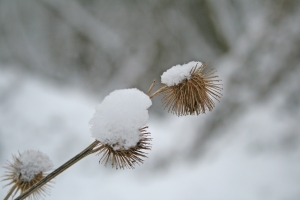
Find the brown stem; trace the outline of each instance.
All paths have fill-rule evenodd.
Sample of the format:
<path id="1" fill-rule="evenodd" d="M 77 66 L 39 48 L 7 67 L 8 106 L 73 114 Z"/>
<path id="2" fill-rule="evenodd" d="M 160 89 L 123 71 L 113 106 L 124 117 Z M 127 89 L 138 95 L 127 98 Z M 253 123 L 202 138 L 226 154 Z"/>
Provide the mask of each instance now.
<path id="1" fill-rule="evenodd" d="M 96 148 L 91 150 L 90 153 L 91 154 L 96 153 L 94 152 L 98 152 L 105 147 L 103 146 L 105 145 L 101 145 Z"/>
<path id="2" fill-rule="evenodd" d="M 157 81 L 154 80 L 151 85 L 147 93 L 147 94 L 149 97 L 152 90 L 155 85 L 155 82 Z"/>
<path id="3" fill-rule="evenodd" d="M 70 167 L 74 164 L 82 159 L 88 155 L 94 150 L 92 149 L 100 143 L 96 140 L 94 142 L 81 152 L 72 158 L 64 164 L 55 170 L 45 177 L 40 181 L 34 185 L 28 190 L 15 199 L 16 200 L 20 200 L 24 199 L 41 187 L 57 176 L 64 171 Z"/>
<path id="4" fill-rule="evenodd" d="M 11 195 L 15 190 L 17 186 L 17 184 L 13 184 L 15 185 L 13 186 L 5 197 L 4 200 L 8 200 Z"/>
<path id="5" fill-rule="evenodd" d="M 169 86 L 164 86 L 162 87 L 155 92 L 151 95 L 149 94 L 150 99 L 154 98 L 156 96 L 168 87 Z"/>

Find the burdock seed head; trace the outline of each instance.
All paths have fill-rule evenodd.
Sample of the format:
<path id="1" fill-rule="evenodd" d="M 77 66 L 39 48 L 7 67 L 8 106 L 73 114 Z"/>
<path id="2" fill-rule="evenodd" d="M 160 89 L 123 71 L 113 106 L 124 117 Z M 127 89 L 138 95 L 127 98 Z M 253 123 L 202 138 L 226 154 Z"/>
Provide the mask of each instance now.
<path id="1" fill-rule="evenodd" d="M 136 89 L 126 89 L 122 90 L 117 90 L 107 95 L 98 107 L 97 107 L 94 115 L 90 122 L 92 136 L 100 143 L 92 152 L 98 152 L 98 154 L 102 155 L 100 162 L 107 164 L 107 163 L 111 163 L 112 167 L 124 169 L 125 168 L 134 168 L 134 164 L 140 164 L 146 156 L 144 150 L 150 150 L 151 148 L 149 135 L 151 134 L 147 131 L 145 126 L 148 121 L 148 109 L 152 103 L 149 97 L 142 92 Z"/>
<path id="2" fill-rule="evenodd" d="M 153 139 L 149 138 L 150 134 L 146 129 L 149 127 L 144 127 L 140 129 L 139 128 L 140 134 L 140 138 L 136 145 L 127 149 L 121 146 L 117 143 L 112 145 L 104 144 L 100 143 L 96 149 L 95 151 L 97 151 L 99 156 L 100 154 L 101 156 L 100 163 L 104 163 L 105 167 L 110 161 L 112 167 L 114 167 L 117 169 L 122 169 L 129 168 L 134 169 L 136 164 L 141 164 L 143 163 L 143 159 L 147 157 L 145 151 L 146 150 L 151 150 L 151 146 L 150 141 Z"/>
<path id="3" fill-rule="evenodd" d="M 191 62 L 183 65 L 177 65 L 164 72 L 161 77 L 161 82 L 165 85 L 159 90 L 158 94 L 163 94 L 163 105 L 171 112 L 179 116 L 186 115 L 190 115 L 204 113 L 208 110 L 210 111 L 215 107 L 214 99 L 218 101 L 221 96 L 220 92 L 222 89 L 221 84 L 218 84 L 219 81 L 218 76 L 213 75 L 216 71 L 214 68 L 206 72 L 203 70 L 208 66 L 204 63 L 198 62 Z"/>
<path id="4" fill-rule="evenodd" d="M 39 151 L 29 150 L 24 152 L 18 156 L 13 155 L 13 162 L 8 162 L 6 166 L 3 167 L 9 170 L 5 172 L 3 181 L 9 181 L 9 183 L 4 186 L 12 185 L 12 186 L 5 199 L 8 199 L 11 194 L 13 198 L 19 190 L 21 194 L 25 192 L 35 184 L 41 180 L 46 176 L 48 171 L 52 170 L 53 166 L 52 162 L 47 155 Z M 40 188 L 31 195 L 28 199 L 38 199 L 50 193 L 49 185 L 45 185 Z"/>

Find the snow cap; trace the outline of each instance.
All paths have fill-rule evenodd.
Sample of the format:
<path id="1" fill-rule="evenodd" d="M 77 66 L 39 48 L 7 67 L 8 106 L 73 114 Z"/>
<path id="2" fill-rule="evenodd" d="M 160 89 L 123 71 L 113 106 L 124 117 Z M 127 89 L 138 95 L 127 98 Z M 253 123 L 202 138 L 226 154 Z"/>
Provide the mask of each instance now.
<path id="1" fill-rule="evenodd" d="M 53 163 L 46 154 L 43 153 L 39 151 L 32 150 L 28 150 L 24 152 L 17 158 L 18 162 L 14 163 L 14 179 L 16 180 L 20 177 L 21 180 L 26 182 L 30 182 L 37 174 L 49 171 L 53 169 Z"/>
<path id="2" fill-rule="evenodd" d="M 180 83 L 184 80 L 187 79 L 189 80 L 191 76 L 191 70 L 196 67 L 197 68 L 201 67 L 203 63 L 199 62 L 193 61 L 183 65 L 176 65 L 169 69 L 161 75 L 161 82 L 167 85 L 168 86 L 172 86 L 176 85 Z"/>
<path id="3" fill-rule="evenodd" d="M 135 146 L 139 142 L 141 133 L 139 129 L 143 127 L 147 123 L 149 118 L 147 109 L 152 105 L 150 98 L 145 94 L 139 90 L 135 88 L 129 89 L 116 90 L 107 95 L 101 103 L 96 109 L 96 111 L 93 117 L 90 121 L 91 129 L 92 136 L 103 144 L 107 144 L 111 146 L 116 150 L 123 149 L 128 149 Z"/>

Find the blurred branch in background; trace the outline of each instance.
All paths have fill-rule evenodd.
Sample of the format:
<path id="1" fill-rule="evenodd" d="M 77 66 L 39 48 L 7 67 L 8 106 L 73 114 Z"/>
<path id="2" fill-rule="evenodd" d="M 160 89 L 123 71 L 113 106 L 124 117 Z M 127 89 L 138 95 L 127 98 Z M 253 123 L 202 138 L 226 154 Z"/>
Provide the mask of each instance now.
<path id="1" fill-rule="evenodd" d="M 179 160 L 200 158 L 213 148 L 213 143 L 227 134 L 235 134 L 228 129 L 238 119 L 245 117 L 251 108 L 264 104 L 270 104 L 280 96 L 287 105 L 290 99 L 299 99 L 298 80 L 291 77 L 299 76 L 300 47 L 300 4 L 298 0 L 254 1 L 243 0 L 225 1 L 210 0 L 188 1 L 119 1 L 31 0 L 0 0 L 0 68 L 10 63 L 17 63 L 15 68 L 27 74 L 35 74 L 49 82 L 80 89 L 94 98 L 98 98 L 117 88 L 137 87 L 146 91 L 154 78 L 159 79 L 162 72 L 176 64 L 182 64 L 192 60 L 206 62 L 217 69 L 225 89 L 223 98 L 212 114 L 203 118 L 184 147 L 185 151 L 175 151 L 177 143 L 165 152 L 171 152 L 158 156 L 160 161 L 153 166 L 162 167 L 170 165 Z M 299 118 L 299 101 L 295 100 L 293 112 L 298 113 L 295 118 L 291 118 L 294 124 Z M 157 117 L 165 115 L 160 106 L 154 106 Z M 1 90 L 0 98 L 13 98 Z M 287 85 L 291 89 L 282 91 Z"/>

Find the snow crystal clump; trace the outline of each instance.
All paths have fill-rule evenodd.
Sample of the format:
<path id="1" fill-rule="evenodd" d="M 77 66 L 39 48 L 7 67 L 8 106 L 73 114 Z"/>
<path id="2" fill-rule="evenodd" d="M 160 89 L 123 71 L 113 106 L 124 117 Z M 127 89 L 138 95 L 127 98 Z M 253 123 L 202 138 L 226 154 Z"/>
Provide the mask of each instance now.
<path id="1" fill-rule="evenodd" d="M 94 138 L 101 142 L 103 144 L 107 144 L 111 146 L 116 150 L 123 149 L 128 149 L 135 146 L 139 142 L 141 133 L 139 130 L 141 128 L 147 123 L 149 118 L 147 109 L 152 105 L 150 98 L 145 94 L 137 89 L 132 89 L 116 90 L 107 95 L 101 103 L 96 109 L 96 111 L 93 117 L 90 121 L 91 128 L 91 132 Z"/>
<path id="2" fill-rule="evenodd" d="M 176 85 L 180 83 L 184 80 L 186 79 L 190 79 L 191 75 L 190 73 L 191 71 L 194 67 L 198 68 L 202 66 L 202 63 L 200 62 L 193 61 L 183 65 L 176 65 L 169 69 L 161 75 L 161 82 L 167 85 L 168 86 L 172 86 Z"/>
<path id="3" fill-rule="evenodd" d="M 53 163 L 46 154 L 43 153 L 39 151 L 31 150 L 29 150 L 24 152 L 17 158 L 18 162 L 15 163 L 14 172 L 15 177 L 13 178 L 16 180 L 20 177 L 21 180 L 26 182 L 30 182 L 35 176 L 36 175 L 42 172 L 46 172 L 53 169 Z"/>

